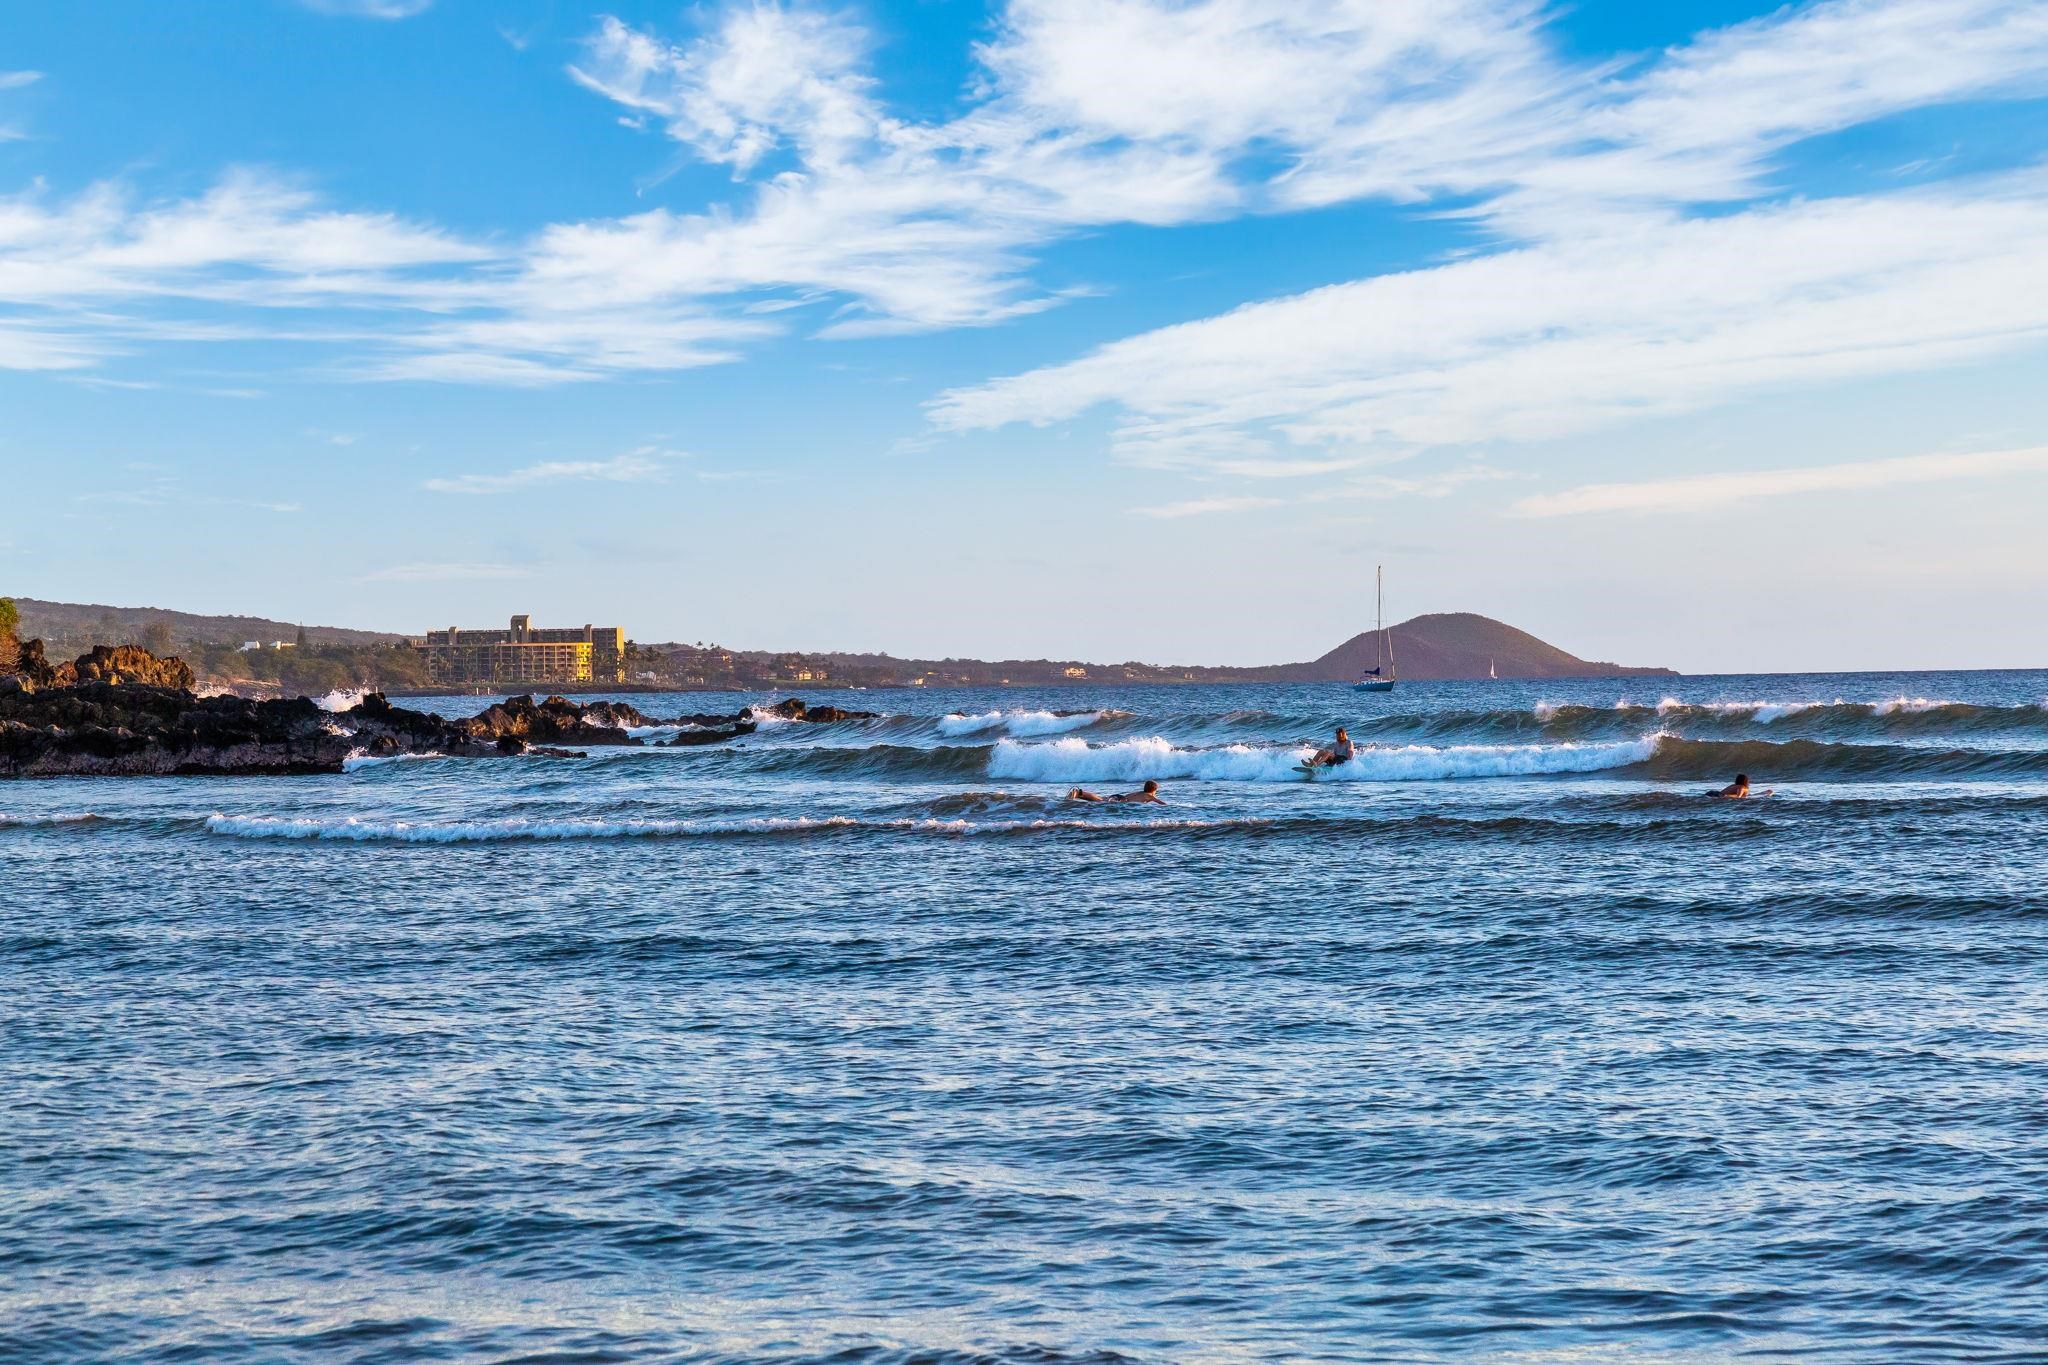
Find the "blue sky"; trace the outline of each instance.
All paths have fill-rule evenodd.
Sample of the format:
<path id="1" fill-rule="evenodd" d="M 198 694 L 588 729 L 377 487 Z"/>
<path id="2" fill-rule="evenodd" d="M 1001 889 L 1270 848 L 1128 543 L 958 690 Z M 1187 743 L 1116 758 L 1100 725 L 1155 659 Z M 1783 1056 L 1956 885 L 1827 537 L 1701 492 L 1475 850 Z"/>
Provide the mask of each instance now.
<path id="1" fill-rule="evenodd" d="M 1369 621 L 1372 564 L 1386 562 L 1394 611 L 1481 610 L 1590 656 L 1703 670 L 2047 665 L 2048 5 L 1971 0 L 1541 5 L 1522 0 L 915 0 L 827 7 L 348 0 L 169 5 L 13 6 L 0 32 L 0 591 L 405 630 L 502 620 L 620 621 L 638 638 L 942 654 L 1254 663 L 1313 657 Z"/>

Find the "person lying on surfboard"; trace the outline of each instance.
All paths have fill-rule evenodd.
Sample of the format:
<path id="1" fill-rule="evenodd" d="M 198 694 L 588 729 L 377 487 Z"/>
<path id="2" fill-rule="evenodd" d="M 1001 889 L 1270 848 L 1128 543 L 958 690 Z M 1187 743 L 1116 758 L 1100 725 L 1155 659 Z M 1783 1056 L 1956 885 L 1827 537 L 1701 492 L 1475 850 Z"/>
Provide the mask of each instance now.
<path id="1" fill-rule="evenodd" d="M 1147 780 L 1140 791 L 1103 796 L 1077 787 L 1069 792 L 1067 799 L 1090 802 L 1117 803 L 1144 803 L 1165 804 L 1158 794 L 1160 784 L 1155 780 Z"/>
<path id="2" fill-rule="evenodd" d="M 1328 747 L 1318 750 L 1305 766 L 1310 767 L 1334 766 L 1352 760 L 1355 755 L 1355 748 L 1345 728 L 1341 726 L 1336 729 L 1334 742 Z"/>
<path id="3" fill-rule="evenodd" d="M 1708 794 L 1713 797 L 1733 799 L 1747 798 L 1752 796 L 1750 780 L 1747 774 L 1738 774 L 1734 783 Z M 1774 793 L 1769 789 L 1753 795 L 1767 797 Z"/>

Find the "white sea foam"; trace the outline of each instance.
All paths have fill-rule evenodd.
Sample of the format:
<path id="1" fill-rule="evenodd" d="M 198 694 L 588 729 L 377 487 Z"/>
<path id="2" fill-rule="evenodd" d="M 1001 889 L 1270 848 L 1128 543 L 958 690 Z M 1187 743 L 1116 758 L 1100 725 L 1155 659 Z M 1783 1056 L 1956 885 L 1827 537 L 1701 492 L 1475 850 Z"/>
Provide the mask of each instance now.
<path id="1" fill-rule="evenodd" d="M 1015 737 L 1040 737 L 1066 733 L 1089 725 L 1113 713 L 1101 711 L 1067 714 L 1038 710 L 1034 711 L 993 711 L 971 715 L 952 713 L 938 720 L 939 733 L 948 737 L 957 737 L 1000 729 Z"/>
<path id="2" fill-rule="evenodd" d="M 963 836 L 1065 829 L 1115 831 L 1170 830 L 1263 823 L 1259 819 L 1216 821 L 1177 818 L 1126 820 L 1045 819 L 977 822 L 964 819 L 896 819 L 868 821 L 845 817 L 767 817 L 717 820 L 534 820 L 515 818 L 434 824 L 357 818 L 301 818 L 213 814 L 204 821 L 207 832 L 243 838 L 306 839 L 364 842 L 449 843 L 508 841 L 606 840 L 627 838 L 791 834 L 856 828 L 936 835 Z"/>
<path id="3" fill-rule="evenodd" d="M 341 769 L 346 773 L 397 762 L 444 758 L 444 754 L 438 752 L 373 756 L 357 751 L 344 758 Z"/>
<path id="4" fill-rule="evenodd" d="M 102 818 L 92 812 L 77 812 L 40 815 L 27 815 L 17 816 L 0 813 L 0 828 L 32 828 L 56 826 L 93 821 Z"/>
<path id="5" fill-rule="evenodd" d="M 1796 714 L 1815 708 L 1823 703 L 1761 703 L 1753 705 L 1721 704 L 1716 706 L 1716 710 L 1725 709 L 1732 713 L 1747 712 L 1753 722 L 1761 724 L 1773 723 L 1787 716 Z"/>
<path id="6" fill-rule="evenodd" d="M 317 706 L 328 712 L 341 712 L 353 709 L 363 700 L 365 693 L 360 689 L 336 689 L 315 700 Z"/>
<path id="7" fill-rule="evenodd" d="M 994 777 L 1043 782 L 1125 781 L 1180 779 L 1257 782 L 1301 781 L 1297 766 L 1315 753 L 1312 747 L 1275 748 L 1236 744 L 1215 748 L 1179 748 L 1159 736 L 1097 746 L 1075 737 L 1036 745 L 1000 740 L 991 753 L 989 772 Z M 1418 780 L 1598 771 L 1646 761 L 1663 737 L 1662 732 L 1631 741 L 1540 745 L 1372 746 L 1359 749 L 1354 760 L 1330 770 L 1322 781 Z"/>
<path id="8" fill-rule="evenodd" d="M 1768 724 L 1788 716 L 1823 707 L 1843 704 L 1839 699 L 1833 703 L 1818 700 L 1785 702 L 1763 701 L 1732 701 L 1693 703 L 1684 703 L 1667 697 L 1657 705 L 1659 715 L 1667 715 L 1674 711 L 1697 710 L 1721 715 L 1744 716 L 1759 724 Z"/>
<path id="9" fill-rule="evenodd" d="M 1910 698 L 1902 695 L 1894 698 L 1870 703 L 1872 711 L 1880 716 L 1903 713 L 1922 713 L 1961 704 L 1951 700 L 1920 698 Z"/>
<path id="10" fill-rule="evenodd" d="M 1687 702 L 1667 695 L 1652 707 L 1624 698 L 1614 703 L 1612 709 L 1619 713 L 1648 708 L 1665 717 L 1690 712 L 1702 712 L 1733 716 L 1747 715 L 1757 723 L 1769 723 L 1790 715 L 1830 704 L 1818 701 L 1781 702 L 1759 701 Z M 1546 722 L 1554 718 L 1562 707 L 1555 703 L 1539 700 L 1531 710 L 1537 720 Z"/>

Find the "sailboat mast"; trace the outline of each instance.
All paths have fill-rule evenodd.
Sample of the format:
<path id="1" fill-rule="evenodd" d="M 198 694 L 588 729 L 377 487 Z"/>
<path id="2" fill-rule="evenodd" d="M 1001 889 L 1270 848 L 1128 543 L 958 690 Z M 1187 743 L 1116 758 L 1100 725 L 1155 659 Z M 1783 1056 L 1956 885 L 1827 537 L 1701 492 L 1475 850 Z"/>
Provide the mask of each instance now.
<path id="1" fill-rule="evenodd" d="M 1384 624 L 1384 609 L 1383 566 L 1376 566 L 1376 634 L 1378 650 L 1378 667 L 1375 671 L 1375 676 L 1383 676 L 1386 662 L 1386 638 Z"/>

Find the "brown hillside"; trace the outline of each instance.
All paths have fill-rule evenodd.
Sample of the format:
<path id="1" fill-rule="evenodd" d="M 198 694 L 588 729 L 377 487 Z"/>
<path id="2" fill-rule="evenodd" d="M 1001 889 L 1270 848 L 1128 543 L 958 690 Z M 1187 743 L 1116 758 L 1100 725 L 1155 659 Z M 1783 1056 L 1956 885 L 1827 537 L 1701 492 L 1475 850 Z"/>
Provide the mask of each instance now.
<path id="1" fill-rule="evenodd" d="M 137 642 L 152 623 L 160 623 L 168 630 L 170 646 L 187 649 L 194 644 L 237 644 L 246 641 L 294 640 L 298 624 L 253 616 L 203 615 L 158 608 L 62 603 L 17 596 L 21 638 L 43 637 L 54 654 L 99 643 L 111 644 Z M 309 643 L 317 645 L 363 645 L 387 643 L 403 638 L 398 634 L 309 625 L 304 630 Z"/>
<path id="2" fill-rule="evenodd" d="M 1671 674 L 1672 670 L 1584 660 L 1507 624 L 1472 613 L 1443 613 L 1420 616 L 1389 628 L 1398 675 L 1410 680 L 1486 678 L 1491 662 L 1501 678 L 1543 678 Z M 1363 632 L 1310 663 L 1288 666 L 1283 670 L 1291 681 L 1350 681 L 1377 662 L 1376 633 Z"/>

